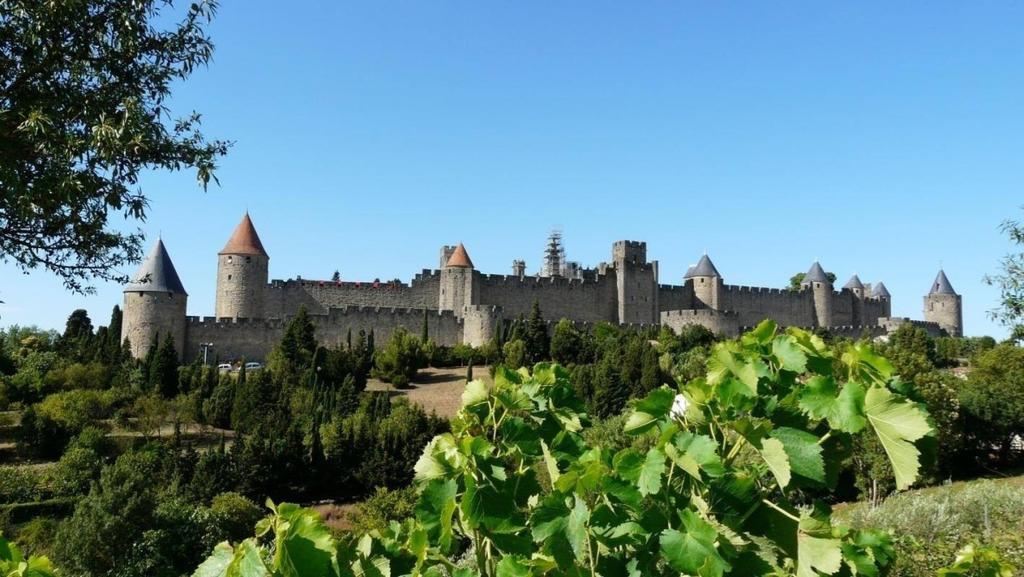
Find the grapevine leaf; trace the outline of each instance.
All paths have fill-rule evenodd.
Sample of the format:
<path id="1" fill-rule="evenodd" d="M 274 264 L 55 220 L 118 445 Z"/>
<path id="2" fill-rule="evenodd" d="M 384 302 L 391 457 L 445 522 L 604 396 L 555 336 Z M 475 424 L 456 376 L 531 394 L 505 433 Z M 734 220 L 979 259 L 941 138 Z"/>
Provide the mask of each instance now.
<path id="1" fill-rule="evenodd" d="M 817 376 L 809 379 L 799 398 L 799 404 L 806 414 L 815 419 L 826 419 L 832 428 L 849 433 L 859 432 L 865 426 L 867 422 L 864 416 L 864 389 L 859 383 L 851 381 L 844 385 L 842 391 L 837 394 L 835 381 L 830 377 Z"/>
<path id="2" fill-rule="evenodd" d="M 230 566 L 234 558 L 234 551 L 228 542 L 221 542 L 215 548 L 211 556 L 204 561 L 195 571 L 191 577 L 223 577 L 227 575 Z"/>
<path id="3" fill-rule="evenodd" d="M 563 498 L 556 494 L 552 494 L 533 510 L 530 520 L 531 532 L 533 539 L 536 543 L 541 543 L 547 540 L 553 535 L 560 533 L 566 526 L 569 511 L 566 506 Z"/>
<path id="4" fill-rule="evenodd" d="M 450 547 L 453 535 L 452 530 L 452 518 L 457 506 L 456 500 L 457 484 L 454 480 L 444 480 L 436 479 L 425 485 L 422 491 L 420 499 L 416 507 L 416 516 L 426 531 L 434 538 L 442 550 L 446 550 Z"/>
<path id="5" fill-rule="evenodd" d="M 488 401 L 489 391 L 488 385 L 483 381 L 478 379 L 467 383 L 467 384 L 461 396 L 462 407 L 468 407 Z"/>
<path id="6" fill-rule="evenodd" d="M 277 524 L 276 545 L 274 564 L 278 572 L 285 577 L 294 577 L 325 574 L 332 564 L 336 550 L 331 534 L 319 515 L 314 510 L 301 508 L 294 504 L 282 503 L 277 507 L 277 514 L 281 521 Z"/>
<path id="7" fill-rule="evenodd" d="M 270 577 L 271 573 L 266 566 L 261 556 L 260 549 L 254 539 L 250 538 L 241 542 L 234 550 L 234 557 L 227 570 L 227 574 L 231 577 Z"/>
<path id="8" fill-rule="evenodd" d="M 529 567 L 522 562 L 517 556 L 504 556 L 496 566 L 496 577 L 529 577 L 531 574 Z"/>
<path id="9" fill-rule="evenodd" d="M 696 515 L 692 510 L 686 509 L 680 514 L 685 532 L 674 529 L 667 529 L 662 532 L 659 539 L 662 555 L 673 569 L 682 573 L 704 577 L 720 577 L 732 567 L 721 556 L 715 544 L 718 535 L 714 527 Z"/>
<path id="10" fill-rule="evenodd" d="M 801 515 L 798 527 L 797 536 L 797 577 L 817 577 L 819 572 L 829 575 L 834 574 L 839 571 L 842 561 L 842 554 L 839 540 L 832 538 L 831 527 L 828 520 L 812 516 L 806 512 Z"/>
<path id="11" fill-rule="evenodd" d="M 791 476 L 791 470 L 789 460 L 782 442 L 774 438 L 767 438 L 762 441 L 759 451 L 760 454 L 777 480 L 780 487 L 785 487 L 789 484 Z"/>
<path id="12" fill-rule="evenodd" d="M 825 484 L 825 466 L 822 454 L 822 447 L 818 444 L 819 438 L 809 432 L 787 427 L 781 427 L 771 431 L 771 437 L 782 442 L 786 454 L 793 474 L 821 484 Z"/>
<path id="13" fill-rule="evenodd" d="M 641 468 L 638 480 L 638 487 L 641 494 L 645 496 L 659 493 L 661 485 L 661 478 L 665 470 L 666 461 L 666 457 L 663 451 L 657 448 L 653 448 L 648 451 Z"/>
<path id="14" fill-rule="evenodd" d="M 665 446 L 665 453 L 678 466 L 697 480 L 701 480 L 700 469 L 710 477 L 718 477 L 725 473 L 716 450 L 716 445 L 712 439 L 705 435 L 695 435 L 687 431 L 682 431 L 675 436 L 672 443 Z"/>
<path id="15" fill-rule="evenodd" d="M 557 482 L 560 476 L 560 474 L 557 463 L 548 446 L 543 439 L 540 442 L 546 467 L 551 481 L 553 483 Z"/>
<path id="16" fill-rule="evenodd" d="M 639 452 L 634 449 L 629 448 L 621 451 L 616 454 L 613 460 L 613 466 L 616 472 L 624 479 L 628 481 L 635 482 L 639 479 L 644 462 L 644 458 Z"/>
<path id="17" fill-rule="evenodd" d="M 590 555 L 587 549 L 587 527 L 590 517 L 590 512 L 585 503 L 578 495 L 575 500 L 575 504 L 569 515 L 566 525 L 566 534 L 577 561 L 582 561 Z"/>
<path id="18" fill-rule="evenodd" d="M 667 387 L 662 387 L 652 391 L 643 399 L 636 401 L 633 406 L 633 411 L 630 415 L 625 425 L 625 432 L 633 434 L 640 434 L 650 429 L 660 420 L 666 417 L 671 409 L 676 393 Z"/>
<path id="19" fill-rule="evenodd" d="M 789 371 L 800 373 L 806 371 L 807 358 L 803 351 L 796 345 L 793 338 L 787 335 L 781 335 L 772 340 L 772 353 L 778 360 L 782 368 Z"/>
<path id="20" fill-rule="evenodd" d="M 897 488 L 903 490 L 912 485 L 917 479 L 920 466 L 920 453 L 913 443 L 932 431 L 924 412 L 911 402 L 899 399 L 885 387 L 872 387 L 866 392 L 865 403 L 865 412 L 883 447 L 888 456 L 894 472 Z"/>

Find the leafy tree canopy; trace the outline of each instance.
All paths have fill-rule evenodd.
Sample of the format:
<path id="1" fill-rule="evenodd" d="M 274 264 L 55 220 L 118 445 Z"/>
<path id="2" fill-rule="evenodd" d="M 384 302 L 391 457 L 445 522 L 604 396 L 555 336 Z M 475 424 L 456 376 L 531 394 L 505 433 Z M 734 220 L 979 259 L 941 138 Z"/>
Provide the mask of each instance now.
<path id="1" fill-rule="evenodd" d="M 128 223 L 144 220 L 148 200 L 139 186 L 139 174 L 151 169 L 178 170 L 194 168 L 204 189 L 214 176 L 216 159 L 226 153 L 229 142 L 207 140 L 200 131 L 200 115 L 196 113 L 174 120 L 166 104 L 174 82 L 188 78 L 195 68 L 209 63 L 214 46 L 204 30 L 217 9 L 215 0 L 197 0 L 175 20 L 172 0 L 90 0 L 71 2 L 40 2 L 25 0 L 5 0 L 0 7 L 0 260 L 13 262 L 24 271 L 42 267 L 58 275 L 70 291 L 91 292 L 93 279 L 127 281 L 117 268 L 140 258 L 142 232 L 126 232 L 123 223 L 110 221 L 111 214 L 121 213 Z"/>

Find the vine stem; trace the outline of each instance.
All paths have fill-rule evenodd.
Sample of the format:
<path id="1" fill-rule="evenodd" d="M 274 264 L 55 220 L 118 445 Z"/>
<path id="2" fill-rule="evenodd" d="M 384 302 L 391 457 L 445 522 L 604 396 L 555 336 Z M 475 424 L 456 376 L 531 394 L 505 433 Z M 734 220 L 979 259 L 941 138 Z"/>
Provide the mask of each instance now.
<path id="1" fill-rule="evenodd" d="M 821 437 L 817 443 L 819 445 L 821 445 L 829 439 L 832 433 L 832 431 L 831 430 Z"/>
<path id="2" fill-rule="evenodd" d="M 799 523 L 800 519 L 787 511 L 786 511 L 774 503 L 763 497 L 762 502 L 794 521 Z"/>

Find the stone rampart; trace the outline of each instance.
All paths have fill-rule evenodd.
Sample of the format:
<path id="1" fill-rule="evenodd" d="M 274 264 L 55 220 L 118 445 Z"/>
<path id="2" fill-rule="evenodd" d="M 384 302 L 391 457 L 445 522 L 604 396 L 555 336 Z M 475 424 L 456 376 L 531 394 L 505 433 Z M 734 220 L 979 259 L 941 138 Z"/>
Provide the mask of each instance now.
<path id="1" fill-rule="evenodd" d="M 305 306 L 309 314 L 326 314 L 329 309 L 356 306 L 400 308 L 420 308 L 437 309 L 440 289 L 440 274 L 436 271 L 424 270 L 408 284 L 394 281 L 374 281 L 366 282 L 352 281 L 294 280 L 273 280 L 265 292 L 265 318 L 280 318 L 296 314 L 301 306 Z"/>
<path id="2" fill-rule="evenodd" d="M 474 302 L 479 304 L 501 306 L 506 318 L 514 318 L 520 314 L 529 315 L 534 300 L 538 301 L 544 317 L 553 319 L 564 318 L 591 322 L 602 321 L 614 322 L 618 320 L 617 301 L 617 288 L 613 268 L 606 273 L 582 280 L 553 277 L 522 277 L 507 275 L 492 275 L 478 274 L 475 289 Z"/>

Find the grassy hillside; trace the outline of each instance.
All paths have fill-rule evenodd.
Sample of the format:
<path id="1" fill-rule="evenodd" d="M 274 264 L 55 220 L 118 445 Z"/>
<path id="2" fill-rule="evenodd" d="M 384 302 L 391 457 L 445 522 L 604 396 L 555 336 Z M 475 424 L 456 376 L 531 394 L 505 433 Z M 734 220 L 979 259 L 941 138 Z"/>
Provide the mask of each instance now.
<path id="1" fill-rule="evenodd" d="M 1017 568 L 1019 574 L 1024 575 L 1024 475 L 996 480 L 983 479 L 912 491 L 891 497 L 874 509 L 863 503 L 837 508 L 836 521 L 859 528 L 874 527 L 889 530 L 897 537 L 897 558 L 890 577 L 933 577 L 938 568 L 949 564 L 963 545 L 974 543 L 994 547 Z"/>

